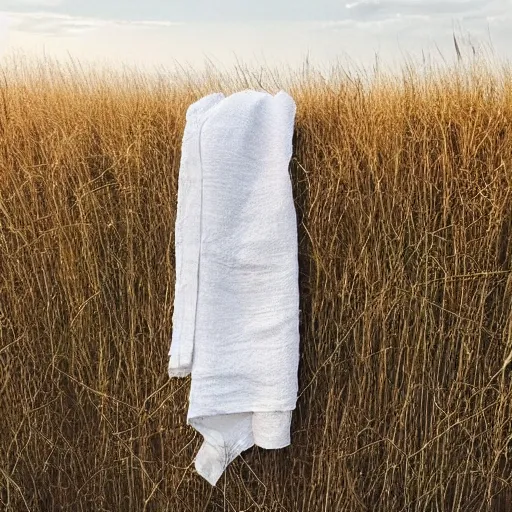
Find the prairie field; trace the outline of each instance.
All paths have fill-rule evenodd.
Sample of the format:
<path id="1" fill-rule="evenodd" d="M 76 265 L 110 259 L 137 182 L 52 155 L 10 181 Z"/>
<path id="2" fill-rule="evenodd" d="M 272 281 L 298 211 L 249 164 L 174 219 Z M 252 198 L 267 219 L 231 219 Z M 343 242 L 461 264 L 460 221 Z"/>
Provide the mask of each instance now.
<path id="1" fill-rule="evenodd" d="M 150 77 L 134 72 L 95 72 L 43 62 L 36 65 L 6 65 L 0 69 L 0 511 L 97 511 L 447 512 L 512 511 L 512 69 L 474 64 L 420 72 L 406 65 L 400 74 L 337 71 L 327 78 L 307 67 L 287 78 L 237 67 L 233 73 Z M 275 92 L 284 87 L 298 103 L 293 157 L 290 166 L 299 230 L 301 317 L 300 393 L 293 417 L 291 446 L 274 452 L 252 447 L 232 463 L 215 489 L 195 474 L 192 460 L 202 440 L 186 422 L 189 380 L 167 378 L 174 289 L 174 228 L 181 143 L 187 105 L 214 90 L 227 93 L 251 87 Z"/>

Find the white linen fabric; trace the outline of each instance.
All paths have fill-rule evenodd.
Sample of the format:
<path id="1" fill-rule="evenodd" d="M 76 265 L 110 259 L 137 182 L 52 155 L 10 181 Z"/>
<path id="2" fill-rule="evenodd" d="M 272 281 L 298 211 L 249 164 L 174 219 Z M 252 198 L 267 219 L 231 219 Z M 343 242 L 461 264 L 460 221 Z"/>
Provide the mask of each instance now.
<path id="1" fill-rule="evenodd" d="M 292 139 L 296 107 L 292 98 L 282 90 L 276 94 L 247 90 L 226 97 L 222 94 L 211 94 L 192 104 L 187 111 L 178 182 L 178 206 L 175 229 L 176 278 L 172 335 L 168 372 L 170 377 L 181 377 L 192 374 L 187 422 L 203 435 L 204 441 L 195 459 L 196 471 L 214 486 L 229 463 L 243 451 L 255 444 L 266 449 L 277 449 L 289 445 L 291 414 L 296 405 L 298 387 L 299 339 L 299 303 L 297 237 L 296 217 L 288 168 L 292 152 Z"/>

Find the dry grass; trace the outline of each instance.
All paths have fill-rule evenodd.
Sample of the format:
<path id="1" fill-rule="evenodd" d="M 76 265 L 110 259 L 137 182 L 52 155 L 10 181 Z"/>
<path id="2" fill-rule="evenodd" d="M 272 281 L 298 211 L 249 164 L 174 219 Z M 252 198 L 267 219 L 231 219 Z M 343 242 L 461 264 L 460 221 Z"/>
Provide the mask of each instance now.
<path id="1" fill-rule="evenodd" d="M 483 68 L 447 71 L 424 79 L 409 71 L 397 77 L 339 75 L 327 83 L 309 70 L 294 78 L 289 87 L 298 104 L 294 160 L 291 165 L 300 230 L 302 360 L 300 370 L 300 396 L 292 430 L 293 446 L 276 452 L 253 448 L 231 465 L 215 490 L 194 473 L 191 462 L 201 440 L 185 425 L 188 382 L 166 378 L 174 282 L 173 239 L 178 164 L 185 109 L 197 97 L 218 87 L 226 92 L 262 83 L 262 77 L 244 72 L 234 77 L 187 78 L 170 84 L 133 75 L 123 77 L 66 75 L 60 68 L 20 69 L 4 69 L 0 92 L 0 508 L 7 511 L 241 511 L 511 511 L 512 502 L 512 78 L 507 70 L 490 73 Z M 266 76 L 270 89 L 280 86 L 279 79 Z"/>

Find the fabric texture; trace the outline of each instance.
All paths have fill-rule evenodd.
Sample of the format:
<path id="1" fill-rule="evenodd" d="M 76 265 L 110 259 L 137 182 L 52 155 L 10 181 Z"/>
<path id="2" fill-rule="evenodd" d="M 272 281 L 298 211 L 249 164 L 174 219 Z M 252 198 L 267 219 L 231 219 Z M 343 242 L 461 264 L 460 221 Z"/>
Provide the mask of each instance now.
<path id="1" fill-rule="evenodd" d="M 206 96 L 190 106 L 187 111 L 178 182 L 178 205 L 175 230 L 176 278 L 172 334 L 168 372 L 170 377 L 181 377 L 192 374 L 187 422 L 203 435 L 204 441 L 195 459 L 195 467 L 199 474 L 214 486 L 229 463 L 242 452 L 255 444 L 266 449 L 282 448 L 290 444 L 291 415 L 296 405 L 298 387 L 299 339 L 299 303 L 297 237 L 296 217 L 288 168 L 292 152 L 292 139 L 296 106 L 292 98 L 282 90 L 275 95 L 249 90 L 226 96 L 220 93 Z"/>

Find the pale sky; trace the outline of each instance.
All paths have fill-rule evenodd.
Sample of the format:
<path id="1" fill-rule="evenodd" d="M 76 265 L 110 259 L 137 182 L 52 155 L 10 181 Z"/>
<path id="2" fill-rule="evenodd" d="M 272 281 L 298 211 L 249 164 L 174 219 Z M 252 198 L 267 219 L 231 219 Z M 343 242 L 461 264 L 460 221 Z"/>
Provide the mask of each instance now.
<path id="1" fill-rule="evenodd" d="M 321 67 L 349 59 L 358 65 L 371 66 L 377 54 L 381 63 L 390 64 L 403 62 L 405 56 L 419 58 L 423 52 L 434 57 L 442 53 L 448 61 L 455 57 L 453 34 L 485 52 L 493 48 L 494 55 L 501 59 L 512 59 L 512 0 L 256 0 L 251 2 L 240 0 L 0 0 L 0 53 L 4 58 L 16 51 L 31 55 L 45 55 L 62 59 L 72 57 L 88 63 L 93 62 L 114 65 L 126 64 L 148 69 L 171 67 L 176 63 L 199 68 L 209 59 L 219 66 L 230 67 L 237 59 L 250 65 L 301 66 L 308 55 L 309 62 Z"/>

